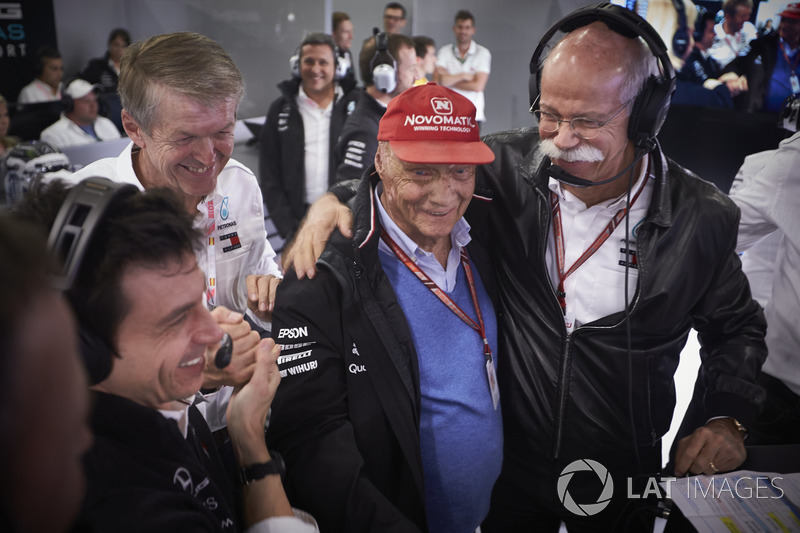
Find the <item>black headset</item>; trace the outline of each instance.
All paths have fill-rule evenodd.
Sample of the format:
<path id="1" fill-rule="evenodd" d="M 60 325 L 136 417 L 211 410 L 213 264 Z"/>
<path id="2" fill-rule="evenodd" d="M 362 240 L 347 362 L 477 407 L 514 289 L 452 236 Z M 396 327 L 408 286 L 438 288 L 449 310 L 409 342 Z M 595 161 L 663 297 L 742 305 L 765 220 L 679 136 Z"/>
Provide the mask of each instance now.
<path id="1" fill-rule="evenodd" d="M 677 14 L 677 28 L 673 36 L 672 45 L 672 50 L 675 55 L 679 57 L 683 57 L 687 50 L 690 42 L 687 18 L 685 7 L 683 0 L 672 0 Z"/>
<path id="2" fill-rule="evenodd" d="M 540 91 L 541 73 L 540 60 L 552 37 L 558 32 L 568 33 L 576 29 L 598 21 L 604 22 L 610 29 L 628 38 L 641 37 L 658 60 L 662 70 L 661 76 L 650 75 L 635 99 L 629 119 L 628 137 L 639 149 L 649 151 L 666 118 L 676 82 L 674 70 L 663 41 L 656 31 L 641 17 L 629 9 L 609 3 L 598 3 L 575 11 L 554 24 L 543 36 L 532 56 L 529 67 L 530 72 L 529 91 L 531 109 L 535 111 Z"/>
<path id="3" fill-rule="evenodd" d="M 693 37 L 696 43 L 702 39 L 706 29 L 707 22 L 710 20 L 714 20 L 714 15 L 709 15 L 707 9 L 700 5 L 696 5 L 697 15 L 693 31 Z"/>
<path id="4" fill-rule="evenodd" d="M 379 91 L 383 93 L 392 93 L 395 89 L 397 85 L 397 64 L 395 59 L 389 51 L 388 33 L 380 32 L 375 27 L 374 31 L 375 39 L 375 54 L 370 63 L 370 68 L 372 72 L 373 86 Z"/>
<path id="5" fill-rule="evenodd" d="M 72 294 L 71 290 L 80 271 L 82 263 L 91 244 L 93 236 L 104 220 L 105 216 L 113 206 L 138 192 L 138 188 L 131 184 L 113 182 L 105 178 L 91 177 L 81 182 L 70 189 L 55 219 L 48 238 L 48 248 L 58 260 L 59 270 L 53 276 L 53 283 L 55 287 L 64 291 L 69 299 L 86 297 L 84 295 Z M 101 382 L 110 374 L 113 361 L 113 350 L 111 346 L 84 323 L 85 318 L 78 316 L 80 344 L 81 351 L 92 385 Z"/>
<path id="6" fill-rule="evenodd" d="M 67 93 L 67 89 L 72 82 L 77 78 L 66 80 L 62 85 L 62 91 L 61 102 L 63 111 L 66 115 L 74 110 L 74 99 Z"/>
<path id="7" fill-rule="evenodd" d="M 38 49 L 34 59 L 35 63 L 34 67 L 35 69 L 35 74 L 37 78 L 42 74 L 45 66 L 45 59 L 52 59 L 61 58 L 61 57 L 58 51 L 54 46 L 48 45 L 44 45 Z"/>

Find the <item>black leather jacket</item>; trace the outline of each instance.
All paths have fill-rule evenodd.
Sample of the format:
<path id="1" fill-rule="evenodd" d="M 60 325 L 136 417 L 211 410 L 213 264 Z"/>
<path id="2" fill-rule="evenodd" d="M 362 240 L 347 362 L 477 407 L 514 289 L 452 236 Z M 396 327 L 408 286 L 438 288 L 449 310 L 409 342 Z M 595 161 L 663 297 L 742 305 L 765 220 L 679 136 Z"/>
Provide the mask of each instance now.
<path id="1" fill-rule="evenodd" d="M 544 265 L 551 218 L 547 184 L 549 160 L 538 151 L 538 134 L 531 128 L 493 134 L 484 139 L 497 155 L 494 163 L 479 168 L 477 193 L 488 201 L 471 203 L 466 217 L 473 229 L 473 237 L 488 248 L 496 275 L 496 285 L 503 308 L 500 319 L 501 351 L 510 358 L 499 365 L 507 455 L 521 462 L 535 461 L 538 456 L 564 459 L 585 457 L 588 451 L 633 449 L 628 396 L 630 386 L 637 445 L 655 446 L 670 426 L 675 402 L 673 375 L 691 327 L 699 331 L 702 363 L 700 374 L 708 390 L 703 401 L 707 416 L 733 416 L 746 425 L 758 411 L 764 392 L 754 383 L 767 353 L 763 339 L 766 326 L 760 307 L 751 299 L 749 287 L 735 252 L 739 210 L 723 193 L 663 156 L 658 148 L 650 154 L 656 179 L 648 216 L 638 229 L 638 284 L 630 308 L 629 324 L 623 311 L 583 325 L 568 336 L 556 295 Z M 631 331 L 631 350 L 626 349 L 626 332 Z M 627 380 L 629 363 L 632 367 L 632 381 Z"/>
<path id="2" fill-rule="evenodd" d="M 265 123 L 259 135 L 259 178 L 264 199 L 267 205 L 268 212 L 281 236 L 287 240 L 292 237 L 307 209 L 305 194 L 305 139 L 304 124 L 297 102 L 301 80 L 295 78 L 278 83 L 282 95 L 270 104 Z M 328 185 L 334 183 L 336 166 L 334 152 L 343 126 L 361 95 L 361 91 L 356 89 L 353 80 L 348 83 L 343 82 L 338 83 L 343 93 L 336 98 L 331 111 L 329 131 L 329 143 Z"/>
<path id="3" fill-rule="evenodd" d="M 427 531 L 419 431 L 420 389 L 417 356 L 408 322 L 378 258 L 380 223 L 372 192 L 379 179 L 371 166 L 359 183 L 353 203 L 355 222 L 353 241 L 334 237 L 320 258 L 318 275 L 312 280 L 298 281 L 291 268 L 279 287 L 271 334 L 283 347 L 279 364 L 283 378 L 272 405 L 272 414 L 267 436 L 270 447 L 282 453 L 287 465 L 286 491 L 293 504 L 313 514 L 323 531 L 353 531 L 396 532 Z M 489 261 L 474 241 L 467 247 L 491 297 L 491 279 L 487 271 Z M 352 193 L 357 182 L 350 180 L 347 194 Z"/>

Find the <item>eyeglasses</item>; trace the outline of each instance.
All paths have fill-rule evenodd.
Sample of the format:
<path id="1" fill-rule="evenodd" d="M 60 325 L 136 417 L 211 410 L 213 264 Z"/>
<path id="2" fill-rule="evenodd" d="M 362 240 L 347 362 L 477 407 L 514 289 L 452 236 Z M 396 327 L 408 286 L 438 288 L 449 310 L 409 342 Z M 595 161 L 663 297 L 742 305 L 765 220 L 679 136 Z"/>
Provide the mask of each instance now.
<path id="1" fill-rule="evenodd" d="M 396 22 L 396 21 L 400 21 L 404 19 L 404 17 L 402 16 L 398 16 L 394 15 L 384 14 L 384 19 Z"/>
<path id="2" fill-rule="evenodd" d="M 568 123 L 575 135 L 582 139 L 587 140 L 593 139 L 599 134 L 599 130 L 608 124 L 621 113 L 632 100 L 623 103 L 620 108 L 616 110 L 610 118 L 602 122 L 596 120 L 580 117 L 569 120 L 560 118 L 558 115 L 537 109 L 532 111 L 538 121 L 540 129 L 546 132 L 557 132 L 561 123 Z M 538 102 L 538 96 L 537 99 L 531 107 L 535 107 Z"/>

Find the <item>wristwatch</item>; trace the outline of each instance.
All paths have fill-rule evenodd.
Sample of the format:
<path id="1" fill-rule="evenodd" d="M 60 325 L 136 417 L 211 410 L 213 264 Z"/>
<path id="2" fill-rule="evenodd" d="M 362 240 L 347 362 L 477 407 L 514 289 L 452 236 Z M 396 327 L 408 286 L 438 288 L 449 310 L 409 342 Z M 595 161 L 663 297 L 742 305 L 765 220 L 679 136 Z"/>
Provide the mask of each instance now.
<path id="1" fill-rule="evenodd" d="M 744 433 L 746 436 L 747 432 L 747 431 L 745 427 L 736 419 L 732 417 L 730 417 L 730 418 L 736 427 L 738 431 Z"/>
<path id="2" fill-rule="evenodd" d="M 283 477 L 285 470 L 285 466 L 282 457 L 278 454 L 274 452 L 270 452 L 271 460 L 267 462 L 249 465 L 241 467 L 238 473 L 239 481 L 242 486 L 246 486 L 267 476 L 277 474 Z"/>

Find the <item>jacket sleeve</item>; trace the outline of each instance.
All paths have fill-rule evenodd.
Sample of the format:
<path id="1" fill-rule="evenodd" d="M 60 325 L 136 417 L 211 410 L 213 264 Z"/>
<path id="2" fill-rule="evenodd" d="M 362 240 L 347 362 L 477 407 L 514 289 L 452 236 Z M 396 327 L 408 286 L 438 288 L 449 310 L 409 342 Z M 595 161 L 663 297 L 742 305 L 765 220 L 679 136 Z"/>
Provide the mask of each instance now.
<path id="1" fill-rule="evenodd" d="M 735 249 L 739 216 L 737 208 L 719 212 L 717 221 L 710 221 L 707 226 L 711 232 L 716 232 L 722 250 L 720 263 L 707 266 L 715 270 L 710 276 L 711 284 L 693 311 L 692 322 L 699 335 L 701 363 L 699 376 L 704 394 L 702 398 L 693 398 L 693 402 L 701 400 L 706 419 L 721 416 L 734 417 L 746 427 L 754 420 L 764 400 L 764 391 L 756 382 L 767 353 L 764 337 L 766 332 L 766 323 L 761 307 L 752 299 L 748 282 Z"/>
<path id="2" fill-rule="evenodd" d="M 92 58 L 79 72 L 77 76 L 91 83 L 100 83 L 101 79 L 101 76 L 107 62 L 106 58 Z"/>
<path id="3" fill-rule="evenodd" d="M 370 132 L 361 127 L 350 128 L 346 125 L 338 142 L 336 152 L 338 165 L 336 171 L 335 182 L 353 179 L 359 179 L 367 168 L 373 164 L 378 142 L 374 132 Z"/>
<path id="4" fill-rule="evenodd" d="M 284 187 L 285 178 L 283 174 L 281 154 L 281 137 L 278 130 L 279 115 L 283 106 L 283 99 L 279 98 L 270 106 L 265 123 L 261 131 L 259 141 L 259 177 L 263 197 L 268 209 L 268 213 L 275 225 L 280 235 L 285 239 L 291 235 L 297 229 L 299 222 L 292 213 L 289 197 Z"/>
<path id="5" fill-rule="evenodd" d="M 317 519 L 321 531 L 366 531 L 385 532 L 418 531 L 415 525 L 398 510 L 368 479 L 348 414 L 348 396 L 344 352 L 351 346 L 345 346 L 341 310 L 342 292 L 332 273 L 322 269 L 314 280 L 298 281 L 291 271 L 278 288 L 277 305 L 273 314 L 272 337 L 283 346 L 279 362 L 282 380 L 272 406 L 272 412 L 267 437 L 270 447 L 283 455 L 287 466 L 285 486 L 292 505 L 308 511 Z"/>

